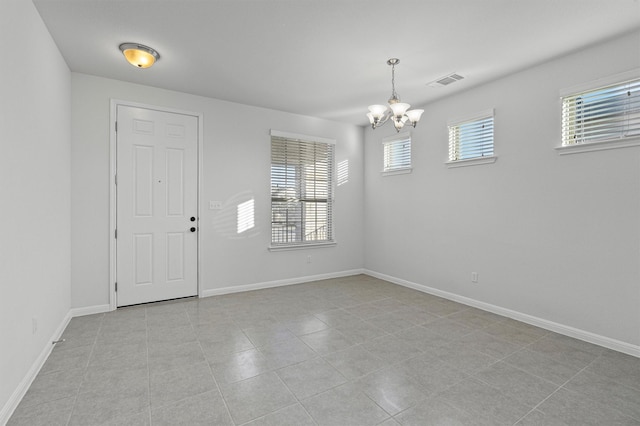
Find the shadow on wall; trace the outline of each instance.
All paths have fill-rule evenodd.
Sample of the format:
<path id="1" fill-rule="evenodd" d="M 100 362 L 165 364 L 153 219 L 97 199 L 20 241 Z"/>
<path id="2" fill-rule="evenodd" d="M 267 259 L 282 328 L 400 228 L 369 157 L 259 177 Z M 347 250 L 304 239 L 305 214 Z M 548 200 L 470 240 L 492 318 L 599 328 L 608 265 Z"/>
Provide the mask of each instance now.
<path id="1" fill-rule="evenodd" d="M 260 234 L 260 230 L 255 225 L 255 203 L 252 191 L 245 191 L 237 194 L 226 200 L 219 210 L 215 214 L 213 218 L 213 226 L 217 233 L 229 239 L 238 239 L 251 238 Z"/>
<path id="2" fill-rule="evenodd" d="M 216 212 L 213 218 L 213 226 L 217 233 L 229 239 L 242 239 L 255 237 L 261 233 L 255 223 L 255 199 L 252 191 L 243 191 L 227 199 Z M 336 182 L 338 186 L 348 183 L 349 175 L 349 165 L 348 160 L 344 160 L 338 163 L 337 170 L 337 178 Z"/>
<path id="3" fill-rule="evenodd" d="M 337 186 L 340 186 L 347 183 L 348 182 L 349 174 L 349 164 L 348 159 L 344 159 L 346 160 L 341 161 L 338 163 L 337 172 Z"/>

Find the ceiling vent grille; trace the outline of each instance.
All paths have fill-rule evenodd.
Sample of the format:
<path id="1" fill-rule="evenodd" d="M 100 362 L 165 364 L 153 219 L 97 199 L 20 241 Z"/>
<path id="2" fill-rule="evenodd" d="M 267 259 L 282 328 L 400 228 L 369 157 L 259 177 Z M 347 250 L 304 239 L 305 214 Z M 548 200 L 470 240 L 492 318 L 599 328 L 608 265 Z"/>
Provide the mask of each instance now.
<path id="1" fill-rule="evenodd" d="M 429 85 L 427 86 L 434 87 L 439 87 L 446 86 L 453 83 L 461 80 L 465 78 L 464 77 L 456 73 L 452 73 L 427 84 Z"/>

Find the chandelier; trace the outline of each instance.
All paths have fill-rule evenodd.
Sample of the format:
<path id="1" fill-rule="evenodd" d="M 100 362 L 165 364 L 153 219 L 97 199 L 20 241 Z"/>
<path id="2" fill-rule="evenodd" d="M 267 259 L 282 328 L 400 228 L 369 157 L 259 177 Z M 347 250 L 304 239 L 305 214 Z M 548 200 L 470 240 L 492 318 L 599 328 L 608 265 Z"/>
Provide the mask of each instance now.
<path id="1" fill-rule="evenodd" d="M 407 121 L 415 128 L 424 110 L 420 109 L 409 110 L 410 106 L 409 104 L 401 102 L 395 90 L 395 67 L 400 61 L 396 58 L 391 58 L 386 63 L 392 67 L 392 93 L 391 97 L 388 101 L 389 107 L 382 105 L 372 105 L 368 107 L 370 112 L 367 115 L 373 130 L 385 124 L 391 118 L 398 133 L 404 126 Z"/>

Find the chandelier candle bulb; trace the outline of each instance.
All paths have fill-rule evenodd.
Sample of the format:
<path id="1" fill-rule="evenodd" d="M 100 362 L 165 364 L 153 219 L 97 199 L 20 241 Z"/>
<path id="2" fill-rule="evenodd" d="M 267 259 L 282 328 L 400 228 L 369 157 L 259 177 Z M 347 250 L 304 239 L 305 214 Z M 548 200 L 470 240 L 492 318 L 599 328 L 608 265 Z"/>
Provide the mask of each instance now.
<path id="1" fill-rule="evenodd" d="M 399 103 L 394 103 L 390 105 L 391 110 L 392 109 L 394 116 L 399 117 L 397 118 L 402 118 L 410 107 L 410 104 L 402 103 L 397 102 Z"/>
<path id="2" fill-rule="evenodd" d="M 366 115 L 370 122 L 370 124 L 372 124 L 373 125 L 375 121 L 374 117 L 373 117 L 372 113 L 367 113 Z"/>
<path id="3" fill-rule="evenodd" d="M 423 109 L 414 109 L 416 110 L 411 110 L 406 112 L 406 115 L 413 126 L 414 127 L 420 119 L 424 111 Z"/>
<path id="4" fill-rule="evenodd" d="M 371 113 L 375 116 L 382 116 L 387 110 L 389 108 L 383 105 L 372 105 L 368 107 Z"/>
<path id="5" fill-rule="evenodd" d="M 373 125 L 378 125 L 377 124 L 384 116 L 387 111 L 387 107 L 383 105 L 370 105 L 369 108 L 369 112 L 367 115 L 368 119 L 369 117 L 369 122 Z"/>

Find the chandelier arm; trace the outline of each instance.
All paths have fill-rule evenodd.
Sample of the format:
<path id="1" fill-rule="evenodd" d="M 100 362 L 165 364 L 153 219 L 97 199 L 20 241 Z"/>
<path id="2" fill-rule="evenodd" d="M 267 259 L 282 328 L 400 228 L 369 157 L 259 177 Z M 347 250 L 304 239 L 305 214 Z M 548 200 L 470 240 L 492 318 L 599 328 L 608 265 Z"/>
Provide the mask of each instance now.
<path id="1" fill-rule="evenodd" d="M 387 111 L 383 117 L 378 121 L 378 127 L 384 125 L 392 115 L 393 115 L 391 111 Z"/>
<path id="2" fill-rule="evenodd" d="M 389 111 L 387 111 L 383 117 L 382 117 L 378 120 L 372 123 L 371 124 L 373 129 L 379 128 L 380 127 L 386 123 L 392 116 L 392 113 Z"/>

